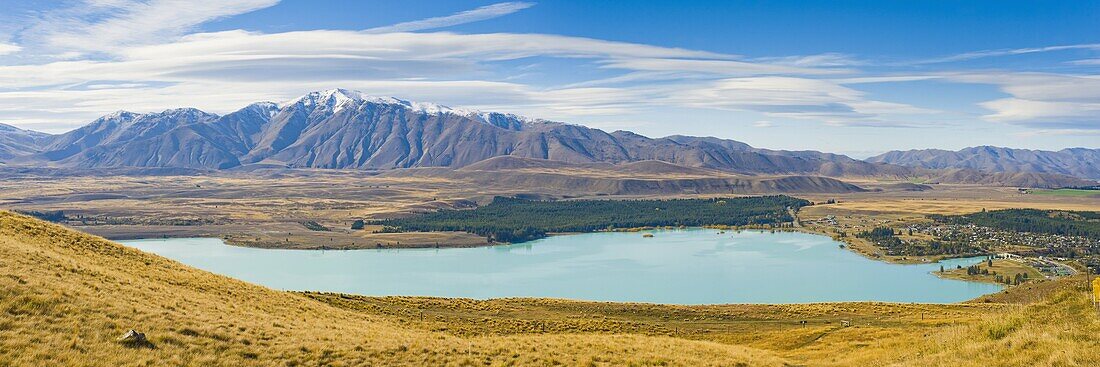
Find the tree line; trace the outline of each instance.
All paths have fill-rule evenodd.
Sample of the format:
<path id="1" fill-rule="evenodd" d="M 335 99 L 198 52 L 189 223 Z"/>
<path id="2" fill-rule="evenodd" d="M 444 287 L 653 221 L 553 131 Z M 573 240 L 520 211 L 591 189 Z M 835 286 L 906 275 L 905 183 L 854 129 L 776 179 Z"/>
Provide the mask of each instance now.
<path id="1" fill-rule="evenodd" d="M 374 223 L 384 226 L 383 232 L 416 231 L 463 231 L 485 236 L 492 241 L 516 243 L 545 237 L 547 232 L 590 232 L 602 230 L 646 227 L 724 225 L 732 226 L 755 225 L 777 225 L 793 221 L 787 208 L 797 209 L 810 204 L 808 201 L 783 195 L 757 197 L 659 200 L 584 200 L 538 201 L 498 196 L 488 205 L 469 210 L 444 210 L 402 218 L 383 220 Z"/>
<path id="2" fill-rule="evenodd" d="M 966 225 L 971 224 L 986 227 L 1012 231 L 1085 237 L 1092 239 L 1100 239 L 1100 212 L 1023 209 L 1005 209 L 962 215 L 930 215 L 932 219 L 942 223 Z"/>

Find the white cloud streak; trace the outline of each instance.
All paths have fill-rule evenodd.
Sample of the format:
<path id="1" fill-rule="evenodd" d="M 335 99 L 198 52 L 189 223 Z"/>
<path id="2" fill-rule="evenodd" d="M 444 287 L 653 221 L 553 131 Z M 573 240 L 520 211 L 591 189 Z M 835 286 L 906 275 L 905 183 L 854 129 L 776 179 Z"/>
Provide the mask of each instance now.
<path id="1" fill-rule="evenodd" d="M 6 55 L 16 53 L 22 50 L 22 47 L 17 45 L 5 43 L 0 42 L 0 55 Z"/>
<path id="2" fill-rule="evenodd" d="M 958 54 L 945 57 L 929 59 L 914 62 L 914 64 L 923 64 L 942 63 L 964 61 L 992 57 L 1010 56 L 1028 54 L 1059 51 L 1074 50 L 1100 50 L 1100 44 L 1077 44 L 1075 45 L 1065 45 L 1041 47 L 1009 49 L 989 50 L 985 50 Z"/>
<path id="3" fill-rule="evenodd" d="M 1040 73 L 965 73 L 947 75 L 948 79 L 960 82 L 996 85 L 1011 97 L 988 101 L 979 104 L 992 112 L 982 117 L 989 121 L 1009 123 L 1040 129 L 1100 130 L 1100 76 L 1092 75 L 1075 75 Z"/>
<path id="4" fill-rule="evenodd" d="M 116 52 L 130 46 L 157 43 L 171 40 L 192 30 L 200 24 L 223 18 L 245 13 L 275 5 L 279 0 L 238 0 L 234 1 L 212 0 L 87 0 L 78 6 L 46 14 L 23 32 L 23 36 L 47 49 L 65 52 L 82 52 L 105 53 Z"/>
<path id="5" fill-rule="evenodd" d="M 853 72 L 849 70 L 790 66 L 738 60 L 738 56 L 701 51 L 573 37 L 534 34 L 372 33 L 348 31 L 307 31 L 267 34 L 233 31 L 189 35 L 172 42 L 117 50 L 118 60 L 97 61 L 85 60 L 0 67 L 0 84 L 20 89 L 55 89 L 50 92 L 0 93 L 0 100 L 22 106 L 24 112 L 0 110 L 0 120 L 43 119 L 47 111 L 60 111 L 75 116 L 86 110 L 87 117 L 121 108 L 151 110 L 187 105 L 223 113 L 260 99 L 286 99 L 315 88 L 347 87 L 372 93 L 561 119 L 583 116 L 605 116 L 661 106 L 741 110 L 782 117 L 817 119 L 840 125 L 854 121 L 864 124 L 886 123 L 877 114 L 927 112 L 910 106 L 868 100 L 863 94 L 830 81 L 808 77 Z M 583 67 L 618 70 L 631 74 L 660 73 L 676 77 L 654 85 L 642 78 L 615 86 L 585 85 L 550 87 L 487 80 L 497 75 L 497 62 L 535 57 L 574 59 Z"/>
<path id="6" fill-rule="evenodd" d="M 505 2 L 484 6 L 471 10 L 464 11 L 447 16 L 435 17 L 415 21 L 405 22 L 387 26 L 373 28 L 365 30 L 366 33 L 385 33 L 410 32 L 442 28 L 495 18 L 507 15 L 532 7 L 536 3 L 524 2 Z"/>
<path id="7" fill-rule="evenodd" d="M 848 55 L 831 54 L 750 59 L 732 54 L 558 35 L 497 33 L 483 34 L 411 33 L 506 15 L 530 7 L 532 3 L 500 3 L 450 15 L 361 31 L 314 30 L 265 34 L 240 30 L 187 34 L 200 23 L 269 6 L 276 0 L 249 0 L 230 4 L 213 1 L 187 1 L 185 6 L 174 0 L 88 0 L 83 14 L 67 12 L 46 16 L 57 23 L 30 27 L 24 40 L 38 38 L 66 60 L 0 66 L 0 121 L 59 132 L 120 108 L 144 112 L 187 106 L 225 113 L 259 100 L 283 101 L 309 91 L 341 87 L 377 94 L 568 121 L 637 115 L 651 109 L 676 108 L 747 112 L 761 127 L 775 120 L 800 119 L 841 126 L 928 126 L 947 113 L 902 103 L 881 101 L 856 88 L 860 84 L 940 80 L 946 83 L 974 83 L 994 85 L 1010 96 L 984 102 L 985 120 L 1048 130 L 1091 131 L 1100 127 L 1100 84 L 1096 76 L 1006 72 L 932 73 L 913 75 L 870 74 L 855 68 L 866 64 Z M 554 71 L 594 77 L 556 86 L 519 77 L 509 61 L 546 58 L 565 60 L 571 66 Z M 951 60 L 1096 47 L 1090 44 L 1025 49 L 986 51 L 951 56 Z M 158 13 L 173 8 L 187 9 L 169 19 Z M 9 52 L 27 53 L 26 45 L 10 45 Z M 89 58 L 86 53 L 99 53 L 106 56 Z"/>

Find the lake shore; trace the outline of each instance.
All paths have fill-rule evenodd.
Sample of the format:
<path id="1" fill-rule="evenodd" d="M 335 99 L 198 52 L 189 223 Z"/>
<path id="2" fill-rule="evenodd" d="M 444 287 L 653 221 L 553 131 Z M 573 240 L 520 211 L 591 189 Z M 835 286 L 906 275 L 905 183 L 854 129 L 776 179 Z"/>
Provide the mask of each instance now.
<path id="1" fill-rule="evenodd" d="M 272 250 L 231 246 L 216 238 L 121 241 L 125 245 L 165 256 L 209 271 L 282 290 L 314 290 L 369 295 L 413 295 L 486 299 L 505 297 L 543 297 L 615 302 L 643 302 L 681 304 L 782 303 L 866 301 L 954 303 L 1001 290 L 1000 286 L 941 279 L 930 274 L 938 264 L 897 265 L 871 260 L 840 248 L 833 239 L 813 234 L 765 230 L 721 231 L 713 229 L 689 228 L 639 232 L 603 232 L 549 237 L 527 243 L 475 248 L 427 249 L 382 248 L 353 251 Z M 968 266 L 985 258 L 952 260 L 945 266 Z M 694 282 L 702 276 L 710 280 L 705 283 Z"/>

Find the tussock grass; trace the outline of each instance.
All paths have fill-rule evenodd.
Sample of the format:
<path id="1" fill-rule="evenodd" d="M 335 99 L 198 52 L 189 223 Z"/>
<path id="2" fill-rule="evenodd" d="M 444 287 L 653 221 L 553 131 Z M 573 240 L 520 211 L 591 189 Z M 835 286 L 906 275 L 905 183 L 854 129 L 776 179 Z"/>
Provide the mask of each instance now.
<path id="1" fill-rule="evenodd" d="M 785 361 L 765 351 L 738 346 L 655 336 L 629 335 L 532 335 L 465 337 L 404 327 L 395 320 L 344 310 L 291 293 L 276 291 L 194 269 L 175 262 L 57 226 L 6 212 L 0 212 L 0 365 L 25 366 L 52 365 L 91 366 L 115 365 L 340 366 L 365 365 L 686 365 L 782 365 Z M 130 328 L 146 333 L 151 348 L 131 348 L 115 340 Z"/>
<path id="2" fill-rule="evenodd" d="M 551 365 L 818 366 L 1100 366 L 1100 323 L 1077 277 L 1054 286 L 1036 285 L 1043 298 L 1015 294 L 974 303 L 945 305 L 867 303 L 687 306 L 586 302 L 546 299 L 473 300 L 412 297 L 363 297 L 323 293 L 293 293 L 276 291 L 198 270 L 95 237 L 15 214 L 0 211 L 0 366 L 200 365 L 263 366 L 440 365 L 468 366 Z M 121 344 L 116 339 L 131 328 L 146 333 L 150 344 L 141 348 Z M 851 320 L 852 327 L 841 327 L 839 320 Z"/>

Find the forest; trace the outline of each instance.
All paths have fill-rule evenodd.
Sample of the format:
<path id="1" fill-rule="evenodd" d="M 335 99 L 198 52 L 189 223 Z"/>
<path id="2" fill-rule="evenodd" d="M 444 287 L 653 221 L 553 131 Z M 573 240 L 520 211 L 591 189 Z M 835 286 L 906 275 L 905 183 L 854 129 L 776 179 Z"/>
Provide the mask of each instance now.
<path id="1" fill-rule="evenodd" d="M 1100 239 L 1100 212 L 1023 209 L 1004 209 L 1006 210 L 984 211 L 972 214 L 947 216 L 941 215 L 933 215 L 929 217 L 940 223 L 955 224 L 968 224 L 1011 231 L 1049 234 L 1084 237 L 1091 239 Z"/>
<path id="2" fill-rule="evenodd" d="M 498 196 L 488 205 L 469 210 L 445 210 L 403 218 L 383 220 L 374 223 L 384 226 L 386 232 L 431 231 L 463 231 L 485 236 L 495 242 L 517 243 L 545 237 L 549 232 L 589 232 L 601 230 L 664 226 L 745 225 L 775 225 L 793 221 L 787 208 L 797 209 L 811 203 L 801 199 L 781 195 L 773 196 L 730 198 L 655 200 L 593 200 L 537 201 Z"/>

